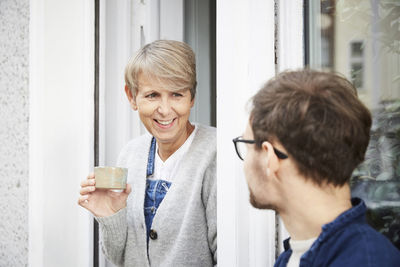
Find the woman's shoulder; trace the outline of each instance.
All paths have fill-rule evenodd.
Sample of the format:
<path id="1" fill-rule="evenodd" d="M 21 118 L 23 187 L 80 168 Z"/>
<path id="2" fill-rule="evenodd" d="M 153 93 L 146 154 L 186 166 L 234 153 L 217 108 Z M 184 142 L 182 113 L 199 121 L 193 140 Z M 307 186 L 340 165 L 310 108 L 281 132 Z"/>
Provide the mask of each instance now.
<path id="1" fill-rule="evenodd" d="M 142 135 L 134 138 L 129 141 L 124 147 L 124 149 L 135 148 L 135 149 L 143 147 L 147 147 L 149 142 L 151 141 L 152 137 L 149 133 L 146 133 Z"/>
<path id="2" fill-rule="evenodd" d="M 199 153 L 205 155 L 210 154 L 209 156 L 216 153 L 216 128 L 214 127 L 204 125 L 200 124 L 196 124 L 196 128 L 197 128 L 191 147 L 191 151 L 194 153 Z"/>
<path id="3" fill-rule="evenodd" d="M 152 136 L 150 134 L 146 133 L 146 134 L 134 138 L 129 141 L 122 149 L 119 154 L 118 159 L 117 161 L 119 166 L 123 166 L 124 165 L 128 162 L 129 158 L 133 156 L 134 155 L 144 155 L 141 152 L 147 153 L 148 151 Z"/>
<path id="4" fill-rule="evenodd" d="M 200 139 L 203 142 L 208 142 L 215 143 L 216 141 L 216 137 L 217 131 L 216 133 L 216 128 L 211 126 L 207 126 L 202 124 L 196 124 L 197 129 L 196 138 L 196 139 Z"/>

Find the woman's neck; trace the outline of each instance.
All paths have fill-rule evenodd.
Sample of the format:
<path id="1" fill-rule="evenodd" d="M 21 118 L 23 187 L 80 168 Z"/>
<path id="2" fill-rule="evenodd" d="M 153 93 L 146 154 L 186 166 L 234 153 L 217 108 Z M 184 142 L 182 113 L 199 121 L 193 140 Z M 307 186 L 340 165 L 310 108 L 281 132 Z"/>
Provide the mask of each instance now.
<path id="1" fill-rule="evenodd" d="M 165 161 L 182 146 L 193 131 L 195 127 L 195 126 L 191 124 L 188 120 L 186 128 L 184 132 L 175 142 L 167 143 L 157 142 L 158 146 L 158 154 L 163 162 L 164 161 Z"/>

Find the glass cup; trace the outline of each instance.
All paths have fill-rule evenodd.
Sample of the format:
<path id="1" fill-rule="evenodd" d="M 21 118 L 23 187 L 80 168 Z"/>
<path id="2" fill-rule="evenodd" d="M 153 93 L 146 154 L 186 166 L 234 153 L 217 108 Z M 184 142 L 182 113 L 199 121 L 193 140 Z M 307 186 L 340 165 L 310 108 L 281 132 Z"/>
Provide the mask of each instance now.
<path id="1" fill-rule="evenodd" d="M 95 178 L 96 183 L 95 187 L 98 188 L 110 189 L 123 190 L 126 188 L 128 170 L 127 168 L 115 167 L 103 166 L 99 166 L 94 168 Z"/>

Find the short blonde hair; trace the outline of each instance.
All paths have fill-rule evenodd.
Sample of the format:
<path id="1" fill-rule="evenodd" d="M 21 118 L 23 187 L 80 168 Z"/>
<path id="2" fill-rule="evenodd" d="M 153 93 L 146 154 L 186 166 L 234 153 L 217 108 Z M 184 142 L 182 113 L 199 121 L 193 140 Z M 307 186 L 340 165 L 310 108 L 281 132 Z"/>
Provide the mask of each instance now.
<path id="1" fill-rule="evenodd" d="M 182 42 L 170 40 L 158 40 L 146 45 L 135 54 L 133 56 L 128 63 L 125 69 L 125 82 L 135 96 L 138 91 L 138 81 L 139 75 L 144 75 L 156 79 L 164 85 L 168 90 L 175 91 L 185 89 L 190 89 L 192 99 L 195 97 L 197 81 L 196 80 L 196 70 L 195 55 L 190 46 Z"/>

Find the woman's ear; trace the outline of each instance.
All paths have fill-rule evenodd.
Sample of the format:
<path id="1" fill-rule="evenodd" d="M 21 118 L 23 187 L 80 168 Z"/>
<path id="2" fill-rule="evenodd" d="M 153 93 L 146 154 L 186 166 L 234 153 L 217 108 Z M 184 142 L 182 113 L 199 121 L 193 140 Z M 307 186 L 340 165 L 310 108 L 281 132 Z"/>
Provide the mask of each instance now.
<path id="1" fill-rule="evenodd" d="M 191 107 L 190 105 L 191 109 L 194 105 L 195 103 L 195 96 L 191 101 Z"/>
<path id="2" fill-rule="evenodd" d="M 132 91 L 126 84 L 125 87 L 125 92 L 130 104 L 132 108 L 132 109 L 136 111 L 138 109 L 136 103 L 136 98 L 137 97 L 133 96 Z"/>

